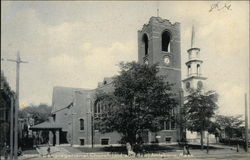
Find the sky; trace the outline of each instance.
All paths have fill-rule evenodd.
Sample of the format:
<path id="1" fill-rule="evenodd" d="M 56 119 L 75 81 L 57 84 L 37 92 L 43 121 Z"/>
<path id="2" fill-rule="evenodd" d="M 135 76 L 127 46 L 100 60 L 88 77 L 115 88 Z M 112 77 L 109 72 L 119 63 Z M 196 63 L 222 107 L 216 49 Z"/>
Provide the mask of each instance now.
<path id="1" fill-rule="evenodd" d="M 201 48 L 201 56 L 204 61 L 202 70 L 203 75 L 207 77 L 206 84 L 208 90 L 215 90 L 219 95 L 219 99 L 218 103 L 219 107 L 218 114 L 230 115 L 244 114 L 244 94 L 249 92 L 249 1 L 234 2 L 222 1 L 217 5 L 221 8 L 226 5 L 231 5 L 229 9 L 225 8 L 219 10 L 216 8 L 209 12 L 210 8 L 218 1 L 212 1 L 165 1 L 155 2 L 146 1 L 142 2 L 122 1 L 124 2 L 112 1 L 107 2 L 59 1 L 50 2 L 48 1 L 34 2 L 10 1 L 1 1 L 1 57 L 15 59 L 17 51 L 20 51 L 21 58 L 29 63 L 25 64 L 21 64 L 20 77 L 20 104 L 21 108 L 34 104 L 47 103 L 51 106 L 53 86 L 60 86 L 82 88 L 96 88 L 98 82 L 103 81 L 103 78 L 118 74 L 119 68 L 117 64 L 122 61 L 137 61 L 138 44 L 137 41 L 137 31 L 141 29 L 144 24 L 148 23 L 151 16 L 157 16 L 157 6 L 159 9 L 159 16 L 172 22 L 181 22 L 181 43 L 182 79 L 186 78 L 187 71 L 185 64 L 187 60 L 187 51 L 190 47 L 191 33 L 192 23 L 196 27 L 195 40 L 197 47 Z M 15 90 L 15 64 L 7 61 L 1 61 L 1 69 L 6 77 L 12 89 Z"/>

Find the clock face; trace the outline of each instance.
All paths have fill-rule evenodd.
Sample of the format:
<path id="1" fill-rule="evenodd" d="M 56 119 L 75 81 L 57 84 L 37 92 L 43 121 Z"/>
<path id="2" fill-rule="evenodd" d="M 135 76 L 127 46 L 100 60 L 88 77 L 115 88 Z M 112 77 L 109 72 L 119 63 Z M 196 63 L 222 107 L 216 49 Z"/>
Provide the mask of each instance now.
<path id="1" fill-rule="evenodd" d="M 167 56 L 165 56 L 164 59 L 164 63 L 168 65 L 170 62 L 170 58 Z"/>
<path id="2" fill-rule="evenodd" d="M 186 89 L 189 90 L 190 88 L 190 82 L 186 82 Z"/>
<path id="3" fill-rule="evenodd" d="M 198 89 L 202 89 L 203 88 L 203 84 L 202 81 L 198 81 L 197 83 L 197 87 Z"/>

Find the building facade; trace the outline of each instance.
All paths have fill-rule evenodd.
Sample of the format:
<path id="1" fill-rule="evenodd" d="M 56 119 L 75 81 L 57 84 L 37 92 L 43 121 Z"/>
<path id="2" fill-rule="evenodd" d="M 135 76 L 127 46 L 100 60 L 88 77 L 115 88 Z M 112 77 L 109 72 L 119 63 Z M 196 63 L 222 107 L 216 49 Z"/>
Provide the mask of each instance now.
<path id="1" fill-rule="evenodd" d="M 142 29 L 138 31 L 138 62 L 142 64 L 144 63 L 149 65 L 158 64 L 159 71 L 158 74 L 161 75 L 166 76 L 165 81 L 166 83 L 173 84 L 172 90 L 176 95 L 176 101 L 179 103 L 177 108 L 173 109 L 171 114 L 175 117 L 175 120 L 169 121 L 165 121 L 161 131 L 156 133 L 149 133 L 148 138 L 148 142 L 152 142 L 156 141 L 164 143 L 174 141 L 180 140 L 181 138 L 180 127 L 177 122 L 180 110 L 179 109 L 181 104 L 182 97 L 181 90 L 181 53 L 180 26 L 180 22 L 172 23 L 168 20 L 157 17 L 151 17 L 148 24 L 143 25 Z"/>
<path id="2" fill-rule="evenodd" d="M 113 92 L 114 88 L 112 82 L 112 78 L 104 78 L 103 82 L 98 83 L 98 87 L 95 89 L 85 89 L 61 87 L 54 87 L 52 101 L 52 115 L 51 126 L 58 126 L 56 133 L 51 130 L 51 140 L 57 140 L 56 144 L 63 143 L 68 143 L 74 146 L 78 146 L 119 145 L 122 136 L 117 132 L 105 133 L 101 133 L 96 126 L 94 121 L 95 117 L 99 115 L 105 105 L 100 102 L 95 102 L 95 93 L 101 90 L 105 92 Z M 165 82 L 173 84 L 172 89 L 176 96 L 176 101 L 179 103 L 177 108 L 175 108 L 170 112 L 175 118 L 174 120 L 163 122 L 162 130 L 156 133 L 150 132 L 145 132 L 143 139 L 145 143 L 151 143 L 155 142 L 164 143 L 175 142 L 181 139 L 181 134 L 180 127 L 177 122 L 179 117 L 179 108 L 182 103 L 181 80 L 181 61 L 180 23 L 171 23 L 170 21 L 157 17 L 151 17 L 148 24 L 143 25 L 142 29 L 138 31 L 138 62 L 142 64 L 147 64 L 149 65 L 158 64 L 159 72 L 158 74 L 166 76 Z"/>

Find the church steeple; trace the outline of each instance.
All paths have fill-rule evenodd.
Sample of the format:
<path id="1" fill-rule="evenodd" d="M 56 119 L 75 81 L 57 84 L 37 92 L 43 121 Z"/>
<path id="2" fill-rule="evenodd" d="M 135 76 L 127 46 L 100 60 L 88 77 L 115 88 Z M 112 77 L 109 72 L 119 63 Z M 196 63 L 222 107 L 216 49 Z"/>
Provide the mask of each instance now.
<path id="1" fill-rule="evenodd" d="M 187 79 L 186 77 L 183 81 L 185 87 L 184 87 L 187 92 L 192 89 L 203 89 L 203 81 L 207 79 L 206 77 L 203 77 L 201 70 L 203 62 L 200 57 L 200 48 L 197 47 L 195 43 L 195 28 L 193 24 L 192 28 L 191 41 L 191 48 L 187 50 L 188 54 L 188 61 L 186 62 L 187 70 Z"/>
<path id="2" fill-rule="evenodd" d="M 191 48 L 193 48 L 194 44 L 195 40 L 194 42 L 195 38 L 195 36 L 194 25 L 192 26 L 192 30 L 191 43 Z"/>

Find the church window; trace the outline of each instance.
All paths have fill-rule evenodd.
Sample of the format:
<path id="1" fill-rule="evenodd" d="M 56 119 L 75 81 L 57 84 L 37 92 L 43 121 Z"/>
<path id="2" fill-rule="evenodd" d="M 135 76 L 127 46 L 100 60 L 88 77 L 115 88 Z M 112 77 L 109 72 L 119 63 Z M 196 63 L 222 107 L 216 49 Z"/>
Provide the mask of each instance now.
<path id="1" fill-rule="evenodd" d="M 84 119 L 80 119 L 80 130 L 84 130 Z"/>
<path id="2" fill-rule="evenodd" d="M 165 130 L 170 130 L 171 128 L 171 121 L 167 120 L 169 121 L 166 121 L 166 126 Z"/>
<path id="3" fill-rule="evenodd" d="M 94 123 L 94 130 L 99 130 L 100 128 L 100 124 L 98 123 Z"/>
<path id="4" fill-rule="evenodd" d="M 163 32 L 162 37 L 162 51 L 169 52 L 170 52 L 170 39 L 171 41 L 170 33 L 168 31 L 164 31 L 166 32 Z"/>
<path id="5" fill-rule="evenodd" d="M 101 104 L 99 102 L 97 108 L 97 113 L 100 113 Z"/>
<path id="6" fill-rule="evenodd" d="M 94 105 L 94 113 L 97 113 L 97 107 L 98 103 Z"/>
<path id="7" fill-rule="evenodd" d="M 191 67 L 192 66 L 188 65 L 188 75 L 192 74 L 191 73 Z"/>
<path id="8" fill-rule="evenodd" d="M 53 114 L 52 116 L 53 118 L 54 123 L 56 119 L 56 114 Z"/>
<path id="9" fill-rule="evenodd" d="M 200 75 L 200 64 L 197 64 L 197 75 Z"/>
<path id="10" fill-rule="evenodd" d="M 145 33 L 143 36 L 143 37 L 144 51 L 146 57 L 148 54 L 148 37 Z"/>

